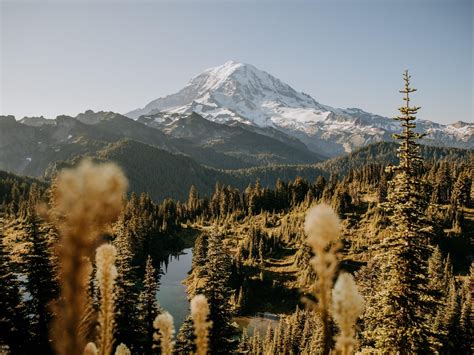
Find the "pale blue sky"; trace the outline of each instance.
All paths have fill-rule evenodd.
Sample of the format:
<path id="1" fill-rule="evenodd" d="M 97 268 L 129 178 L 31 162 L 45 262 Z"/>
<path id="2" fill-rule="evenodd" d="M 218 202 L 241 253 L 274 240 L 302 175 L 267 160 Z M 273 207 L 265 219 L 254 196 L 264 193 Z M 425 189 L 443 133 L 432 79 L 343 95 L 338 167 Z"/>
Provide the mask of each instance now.
<path id="1" fill-rule="evenodd" d="M 9 1 L 1 0 L 1 114 L 15 114 L 17 118 L 34 115 L 53 117 L 60 114 L 74 115 L 87 109 L 108 110 L 124 113 L 144 105 L 157 97 L 172 93 L 183 87 L 190 78 L 206 68 L 219 65 L 230 59 L 250 63 L 274 75 L 300 91 L 308 93 L 321 103 L 337 107 L 358 107 L 381 115 L 394 116 L 401 101 L 398 91 L 402 84 L 401 73 L 406 67 L 412 71 L 414 86 L 419 89 L 414 102 L 422 106 L 419 117 L 445 123 L 460 120 L 473 122 L 473 0 L 443 0 L 263 1 L 108 1 Z"/>

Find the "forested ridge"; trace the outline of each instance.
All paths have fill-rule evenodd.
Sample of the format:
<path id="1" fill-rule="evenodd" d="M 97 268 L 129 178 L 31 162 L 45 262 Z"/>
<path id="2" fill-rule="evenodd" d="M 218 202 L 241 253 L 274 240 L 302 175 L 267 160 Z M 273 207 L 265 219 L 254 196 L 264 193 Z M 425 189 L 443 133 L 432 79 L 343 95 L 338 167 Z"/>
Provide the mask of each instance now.
<path id="1" fill-rule="evenodd" d="M 369 281 L 367 265 L 376 249 L 373 243 L 385 236 L 389 221 L 383 205 L 387 203 L 387 188 L 392 174 L 385 171 L 382 165 L 370 164 L 354 169 L 341 178 L 320 176 L 312 183 L 300 177 L 289 182 L 278 181 L 274 189 L 264 188 L 259 181 L 242 190 L 218 184 L 210 198 L 201 198 L 196 188 L 191 188 L 188 199 L 182 202 L 169 199 L 157 204 L 146 194 L 129 196 L 111 236 L 119 251 L 117 264 L 120 276 L 117 282 L 118 297 L 117 308 L 124 307 L 125 319 L 117 317 L 116 337 L 134 349 L 139 350 L 143 332 L 139 331 L 140 317 L 137 313 L 147 257 L 151 253 L 151 260 L 155 260 L 155 268 L 159 268 L 158 261 L 165 260 L 169 252 L 177 252 L 189 241 L 197 237 L 194 253 L 193 272 L 187 282 L 191 296 L 203 291 L 194 288 L 195 278 L 202 278 L 200 270 L 208 270 L 207 255 L 209 237 L 223 244 L 220 250 L 228 259 L 226 269 L 220 267 L 219 272 L 227 272 L 229 276 L 217 275 L 218 280 L 228 279 L 229 314 L 253 314 L 260 312 L 287 314 L 298 307 L 298 312 L 284 319 L 279 331 L 284 333 L 284 324 L 298 321 L 310 328 L 315 319 L 308 319 L 301 300 L 301 290 L 309 286 L 316 276 L 307 261 L 311 258 L 311 250 L 304 246 L 304 234 L 302 227 L 305 211 L 313 204 L 322 201 L 329 203 L 340 216 L 344 227 L 342 236 L 343 250 L 342 269 L 355 273 L 361 286 Z M 471 187 L 472 165 L 443 160 L 435 163 L 425 163 L 421 169 L 420 180 L 431 182 L 426 187 L 425 195 L 429 196 L 430 204 L 426 211 L 438 249 L 430 263 L 443 275 L 432 275 L 440 279 L 446 278 L 446 272 L 456 275 L 467 275 L 472 254 L 470 241 L 474 219 Z M 37 271 L 37 267 L 27 267 L 32 260 L 54 271 L 50 260 L 54 260 L 54 248 L 50 247 L 57 237 L 55 229 L 41 218 L 30 205 L 43 197 L 48 199 L 47 185 L 9 176 L 2 180 L 2 214 L 3 254 L 13 256 L 7 267 L 25 274 Z M 461 317 L 465 294 L 461 278 L 451 276 L 452 280 L 444 291 L 445 297 L 457 298 L 454 317 Z M 17 285 L 17 290 L 34 294 L 33 288 L 46 290 L 48 302 L 54 300 L 55 278 L 45 277 L 35 287 L 24 280 L 12 282 L 26 285 Z M 182 339 L 189 339 L 185 334 L 178 333 L 177 347 L 186 347 Z M 47 245 L 35 242 L 39 237 L 50 241 Z M 38 345 L 34 336 L 30 339 L 32 350 Z M 26 326 L 28 335 L 36 331 Z M 454 327 L 452 336 L 459 337 Z M 456 318 L 445 320 L 455 324 Z"/>
<path id="2" fill-rule="evenodd" d="M 82 354 L 225 353 L 262 354 L 372 353 L 452 353 L 467 354 L 472 352 L 472 241 L 474 230 L 473 160 L 472 151 L 418 147 L 419 134 L 414 132 L 417 107 L 410 104 L 409 74 L 405 73 L 404 104 L 400 109 L 401 132 L 398 145 L 381 143 L 328 162 L 306 167 L 268 167 L 229 173 L 202 169 L 183 156 L 178 164 L 195 169 L 193 177 L 181 177 L 191 187 L 185 192 L 173 189 L 173 179 L 181 179 L 160 165 L 136 166 L 135 155 L 122 154 L 122 149 L 150 160 L 156 148 L 125 140 L 100 151 L 93 161 L 76 162 L 52 174 L 50 183 L 5 173 L 0 175 L 0 343 L 3 351 L 15 354 Z M 161 263 L 188 245 L 194 245 L 192 268 L 184 281 L 191 303 L 190 315 L 173 337 L 172 317 L 157 303 Z M 278 315 L 278 322 L 263 332 L 240 331 L 234 324 L 235 317 L 266 312 Z M 147 182 L 155 177 L 172 192 L 188 195 L 183 199 L 151 198 L 154 186 Z M 211 185 L 207 172 L 215 172 Z M 123 170 L 106 161 L 115 161 Z"/>

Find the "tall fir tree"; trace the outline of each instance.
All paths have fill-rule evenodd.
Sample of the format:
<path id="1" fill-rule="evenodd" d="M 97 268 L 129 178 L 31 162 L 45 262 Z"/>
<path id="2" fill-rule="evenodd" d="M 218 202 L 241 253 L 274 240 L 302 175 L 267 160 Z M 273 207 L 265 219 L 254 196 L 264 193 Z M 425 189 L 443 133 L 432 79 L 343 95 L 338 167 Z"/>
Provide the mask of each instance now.
<path id="1" fill-rule="evenodd" d="M 149 255 L 146 264 L 144 281 L 143 282 L 143 289 L 140 294 L 139 301 L 140 299 L 140 316 L 143 328 L 144 328 L 144 337 L 143 354 L 149 354 L 156 353 L 159 344 L 154 344 L 153 335 L 155 331 L 153 323 L 157 315 L 159 315 L 162 311 L 160 306 L 158 303 L 156 296 L 158 289 L 157 273 L 153 266 L 151 257 Z"/>
<path id="2" fill-rule="evenodd" d="M 431 253 L 428 223 L 425 217 L 427 203 L 423 194 L 423 187 L 419 177 L 419 173 L 422 162 L 417 141 L 425 135 L 414 132 L 416 115 L 420 107 L 410 106 L 410 94 L 416 91 L 410 84 L 410 76 L 406 70 L 403 76 L 405 85 L 403 90 L 405 105 L 399 108 L 401 115 L 394 119 L 401 121 L 402 133 L 393 136 L 400 141 L 398 151 L 399 165 L 391 168 L 395 175 L 389 186 L 387 207 L 390 213 L 391 226 L 389 235 L 381 242 L 379 255 L 374 260 L 380 266 L 379 289 L 371 301 L 371 311 L 367 337 L 373 341 L 376 348 L 383 352 L 417 353 L 428 352 L 432 350 L 430 330 L 426 319 L 433 301 L 429 288 L 427 274 L 427 259 Z"/>
<path id="3" fill-rule="evenodd" d="M 459 336 L 460 340 L 458 346 L 458 351 L 461 353 L 474 353 L 474 329 L 473 325 L 474 319 L 473 301 L 472 299 L 474 287 L 474 263 L 470 269 L 470 274 L 466 276 L 461 289 L 461 310 L 459 324 Z"/>
<path id="4" fill-rule="evenodd" d="M 195 354 L 196 348 L 195 341 L 196 337 L 194 333 L 194 323 L 190 314 L 185 320 L 180 328 L 176 337 L 175 352 L 178 354 Z"/>
<path id="5" fill-rule="evenodd" d="M 114 243 L 117 249 L 116 267 L 118 276 L 117 276 L 115 288 L 115 339 L 117 344 L 124 343 L 134 352 L 140 352 L 142 347 L 143 339 L 143 330 L 141 326 L 139 310 L 139 290 L 136 283 L 137 277 L 136 266 L 133 266 L 133 253 L 131 244 L 132 240 L 127 229 L 122 219 L 118 226 Z"/>
<path id="6" fill-rule="evenodd" d="M 25 341 L 29 339 L 30 335 L 28 331 L 28 324 L 26 308 L 22 300 L 23 296 L 20 290 L 20 285 L 16 275 L 14 266 L 6 249 L 4 243 L 4 237 L 0 231 L 0 322 L 0 351 L 6 349 L 3 347 L 8 347 L 8 353 L 15 354 L 25 354 L 28 350 L 25 346 Z"/>
<path id="7" fill-rule="evenodd" d="M 43 354 L 52 353 L 52 345 L 50 340 L 49 327 L 53 317 L 52 308 L 52 303 L 56 298 L 58 291 L 58 286 L 53 261 L 52 244 L 53 240 L 52 229 L 47 226 L 42 222 L 37 214 L 36 210 L 39 199 L 39 192 L 35 183 L 30 188 L 26 211 L 25 222 L 26 239 L 30 249 L 23 259 L 23 266 L 26 276 L 26 288 L 31 296 L 26 302 L 28 313 L 32 318 L 30 322 L 31 334 L 31 342 L 34 349 Z"/>
<path id="8" fill-rule="evenodd" d="M 208 237 L 208 250 L 206 267 L 207 271 L 206 279 L 203 286 L 197 290 L 197 294 L 202 294 L 207 298 L 210 308 L 210 318 L 212 325 L 209 342 L 211 353 L 231 353 L 237 345 L 235 340 L 236 330 L 232 323 L 232 316 L 230 300 L 231 298 L 231 291 L 228 285 L 230 277 L 231 261 L 230 257 L 224 249 L 222 241 L 217 235 L 213 234 Z"/>

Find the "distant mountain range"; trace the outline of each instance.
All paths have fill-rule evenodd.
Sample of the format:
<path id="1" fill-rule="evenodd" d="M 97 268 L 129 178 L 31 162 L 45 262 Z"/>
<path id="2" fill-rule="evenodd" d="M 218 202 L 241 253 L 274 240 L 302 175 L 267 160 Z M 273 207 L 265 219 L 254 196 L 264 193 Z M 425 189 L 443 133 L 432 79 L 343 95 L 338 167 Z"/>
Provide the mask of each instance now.
<path id="1" fill-rule="evenodd" d="M 281 132 L 269 130 L 262 132 L 256 127 L 234 125 L 230 126 L 211 122 L 194 113 L 181 117 L 165 127 L 157 127 L 145 119 L 135 120 L 113 112 L 97 112 L 87 111 L 75 117 L 59 116 L 53 120 L 31 117 L 18 121 L 12 116 L 0 116 L 0 169 L 32 176 L 42 176 L 53 162 L 69 160 L 80 155 L 94 155 L 111 144 L 124 140 L 134 141 L 167 151 L 174 154 L 181 154 L 193 159 L 196 163 L 218 169 L 235 169 L 280 164 L 310 164 L 322 161 L 324 157 L 310 150 L 300 141 Z"/>
<path id="2" fill-rule="evenodd" d="M 170 138 L 160 131 L 149 127 L 120 115 L 109 113 L 97 113 L 88 112 L 75 118 L 62 116 L 45 125 L 31 126 L 18 122 L 12 117 L 0 117 L 0 178 L 5 175 L 2 170 L 24 175 L 47 178 L 52 177 L 58 170 L 75 164 L 85 156 L 100 161 L 113 161 L 122 167 L 130 183 L 130 191 L 147 192 L 157 201 L 168 197 L 184 200 L 191 186 L 196 186 L 200 194 L 209 196 L 215 188 L 216 183 L 238 187 L 242 189 L 259 179 L 263 186 L 273 186 L 278 179 L 286 181 L 300 176 L 314 182 L 317 176 L 322 175 L 328 178 L 330 174 L 343 175 L 350 169 L 360 167 L 368 163 L 388 164 L 396 162 L 397 144 L 392 142 L 381 142 L 357 149 L 353 153 L 314 164 L 271 164 L 231 170 L 217 169 L 198 163 L 194 157 L 205 159 L 210 154 L 216 154 L 206 160 L 225 158 L 226 154 L 219 155 L 211 148 L 193 148 L 192 143 L 183 139 Z M 422 156 L 431 159 L 450 159 L 462 162 L 473 161 L 474 151 L 452 148 L 422 146 Z M 190 154 L 178 153 L 177 148 L 189 149 Z M 95 123 L 86 124 L 80 120 L 91 122 L 96 119 Z M 226 164 L 236 163 L 237 159 Z"/>
<path id="3" fill-rule="evenodd" d="M 0 170 L 36 177 L 49 177 L 59 168 L 69 165 L 86 156 L 101 160 L 114 160 L 122 166 L 131 180 L 132 190 L 149 192 L 157 199 L 168 197 L 183 198 L 193 183 L 204 193 L 209 193 L 217 182 L 243 187 L 258 178 L 265 184 L 273 184 L 277 178 L 291 179 L 298 175 L 312 179 L 319 174 L 344 173 L 350 168 L 369 162 L 395 162 L 396 145 L 389 142 L 391 134 L 400 131 L 400 126 L 394 120 L 355 109 L 336 109 L 320 104 L 306 94 L 300 93 L 268 74 L 246 64 L 227 62 L 222 66 L 208 70 L 192 79 L 184 89 L 175 94 L 153 101 L 144 108 L 130 112 L 127 116 L 112 112 L 94 112 L 89 110 L 74 117 L 62 115 L 53 120 L 42 117 L 26 117 L 18 121 L 12 116 L 0 116 Z M 449 125 L 442 125 L 427 121 L 417 121 L 419 129 L 430 133 L 424 143 L 443 147 L 424 148 L 424 156 L 440 158 L 453 156 L 457 159 L 472 160 L 474 144 L 474 124 L 461 122 Z M 447 147 L 469 148 L 468 150 Z M 340 157 L 328 159 L 349 152 Z"/>
<path id="4" fill-rule="evenodd" d="M 357 108 L 340 109 L 321 104 L 307 94 L 298 92 L 275 77 L 248 64 L 229 61 L 220 66 L 208 69 L 196 76 L 181 90 L 174 94 L 159 98 L 147 104 L 144 108 L 133 110 L 125 115 L 131 118 L 137 119 L 164 130 L 174 131 L 177 123 L 183 116 L 188 116 L 193 112 L 210 121 L 231 126 L 248 126 L 262 133 L 275 137 L 275 130 L 302 141 L 312 152 L 330 157 L 349 152 L 359 147 L 375 142 L 391 140 L 391 135 L 400 130 L 399 124 L 392 119 L 363 111 Z M 474 124 L 460 121 L 449 125 L 444 125 L 425 120 L 417 120 L 418 130 L 428 133 L 423 144 L 474 149 Z M 181 130 L 187 129 L 180 121 Z"/>

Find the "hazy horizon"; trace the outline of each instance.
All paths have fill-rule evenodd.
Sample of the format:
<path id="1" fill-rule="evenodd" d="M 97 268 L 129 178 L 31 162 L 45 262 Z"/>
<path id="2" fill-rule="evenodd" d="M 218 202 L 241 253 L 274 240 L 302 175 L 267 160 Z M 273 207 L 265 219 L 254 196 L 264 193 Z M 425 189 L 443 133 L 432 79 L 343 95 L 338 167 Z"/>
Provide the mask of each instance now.
<path id="1" fill-rule="evenodd" d="M 50 119 L 62 114 L 74 116 L 89 109 L 124 113 L 144 106 L 152 100 L 179 91 L 194 75 L 230 60 L 251 64 L 285 82 L 298 91 L 307 93 L 320 103 L 338 108 L 355 107 L 387 117 L 395 116 L 402 101 L 398 91 L 402 86 L 401 73 L 408 68 L 413 76 L 413 86 L 419 90 L 414 96 L 414 104 L 422 106 L 418 118 L 444 123 L 473 122 L 472 97 L 473 93 L 472 2 L 467 0 L 403 1 L 388 1 L 383 4 L 366 0 L 356 4 L 348 1 L 289 2 L 203 1 L 153 2 L 141 1 L 137 3 L 105 1 L 93 4 L 89 2 L 27 1 L 1 3 L 1 75 L 0 114 L 14 114 L 18 120 L 25 116 L 44 116 Z"/>

